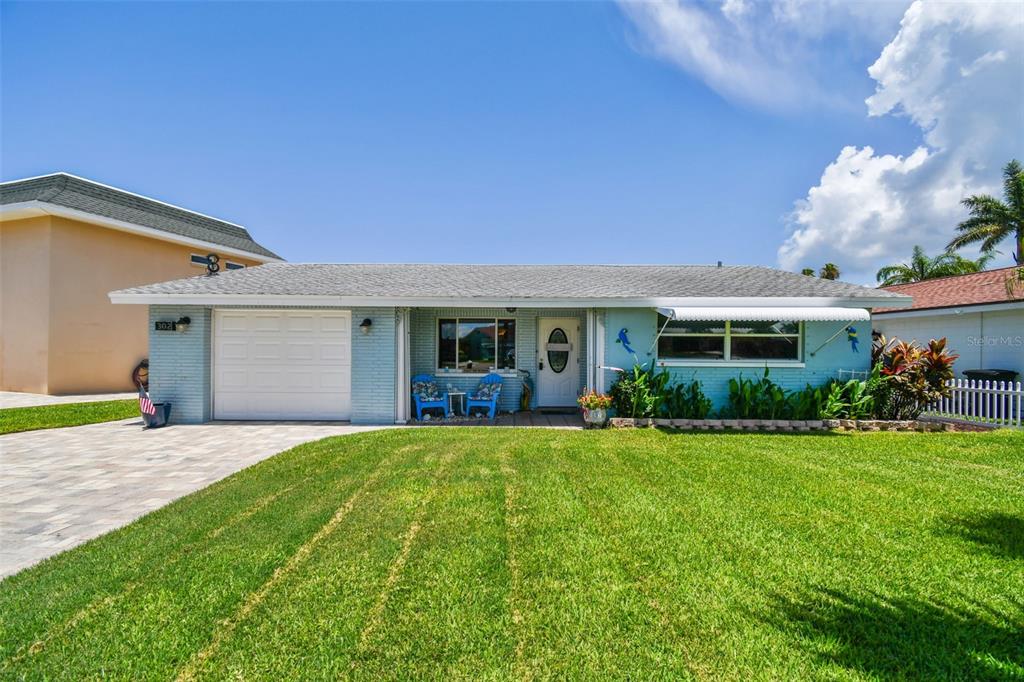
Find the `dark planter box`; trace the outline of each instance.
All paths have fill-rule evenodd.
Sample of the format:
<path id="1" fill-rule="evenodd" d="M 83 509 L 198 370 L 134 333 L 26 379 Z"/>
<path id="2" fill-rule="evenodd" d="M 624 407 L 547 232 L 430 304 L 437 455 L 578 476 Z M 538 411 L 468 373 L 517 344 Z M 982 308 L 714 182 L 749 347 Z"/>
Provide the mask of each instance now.
<path id="1" fill-rule="evenodd" d="M 166 425 L 168 422 L 172 404 L 163 402 L 161 403 L 154 403 L 154 408 L 156 409 L 156 413 L 152 415 L 147 414 L 143 414 L 143 419 L 147 428 L 158 428 Z"/>

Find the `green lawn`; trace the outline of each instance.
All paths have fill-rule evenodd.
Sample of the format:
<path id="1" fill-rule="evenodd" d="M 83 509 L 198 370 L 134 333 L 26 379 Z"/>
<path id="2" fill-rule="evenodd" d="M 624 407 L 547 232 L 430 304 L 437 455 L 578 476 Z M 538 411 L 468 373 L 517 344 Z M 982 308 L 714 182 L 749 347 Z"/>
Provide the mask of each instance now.
<path id="1" fill-rule="evenodd" d="M 60 404 L 44 406 L 0 409 L 0 435 L 8 433 L 73 426 L 118 420 L 140 415 L 138 401 L 134 399 Z"/>
<path id="2" fill-rule="evenodd" d="M 729 679 L 1024 678 L 1024 433 L 827 435 L 671 434 L 650 430 L 600 432 L 471 428 L 386 430 L 320 441 L 281 454 L 114 532 L 0 583 L 0 678 L 292 679 L 357 678 L 536 678 Z"/>

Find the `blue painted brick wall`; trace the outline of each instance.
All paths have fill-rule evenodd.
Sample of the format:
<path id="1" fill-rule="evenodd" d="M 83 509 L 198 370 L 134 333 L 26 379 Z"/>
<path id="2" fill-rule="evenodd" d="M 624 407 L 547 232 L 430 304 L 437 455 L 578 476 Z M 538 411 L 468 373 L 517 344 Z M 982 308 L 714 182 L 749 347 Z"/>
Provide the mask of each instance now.
<path id="1" fill-rule="evenodd" d="M 870 370 L 870 322 L 854 323 L 860 341 L 859 352 L 854 353 L 844 331 L 811 357 L 811 353 L 844 325 L 840 322 L 806 322 L 804 326 L 803 352 L 805 367 L 771 367 L 768 374 L 773 381 L 788 390 L 802 389 L 808 383 L 817 386 L 836 376 L 840 369 L 862 371 Z M 606 365 L 630 369 L 635 359 L 616 342 L 619 330 L 626 327 L 632 345 L 641 363 L 657 362 L 657 349 L 650 350 L 657 333 L 657 313 L 650 309 L 608 309 L 604 311 Z M 756 379 L 763 375 L 764 367 L 739 367 L 685 366 L 668 368 L 674 382 L 700 380 L 705 394 L 712 400 L 716 411 L 727 403 L 729 378 L 743 376 Z M 605 388 L 609 388 L 618 375 L 610 371 L 605 374 Z"/>
<path id="2" fill-rule="evenodd" d="M 395 335 L 396 311 L 393 307 L 375 308 L 352 308 L 352 374 L 351 379 L 352 423 L 365 424 L 385 423 L 391 424 L 395 423 L 396 407 L 395 385 L 396 377 L 396 358 Z M 364 334 L 358 325 L 368 317 L 372 322 L 370 334 Z"/>
<path id="3" fill-rule="evenodd" d="M 149 306 L 149 334 L 150 394 L 155 402 L 172 402 L 170 419 L 171 423 L 201 423 L 210 419 L 210 347 L 211 312 L 209 308 L 194 306 Z M 191 323 L 187 331 L 154 331 L 155 321 L 176 321 L 184 316 L 191 317 Z"/>

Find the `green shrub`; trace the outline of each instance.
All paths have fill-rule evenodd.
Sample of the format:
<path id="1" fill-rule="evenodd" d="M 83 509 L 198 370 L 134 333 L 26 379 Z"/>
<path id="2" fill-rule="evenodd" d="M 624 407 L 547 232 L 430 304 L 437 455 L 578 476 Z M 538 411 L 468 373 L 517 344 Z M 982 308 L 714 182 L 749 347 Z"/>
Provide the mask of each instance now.
<path id="1" fill-rule="evenodd" d="M 661 404 L 661 412 L 664 417 L 676 419 L 706 419 L 711 412 L 712 402 L 703 392 L 699 381 L 693 380 L 688 384 L 681 382 L 667 388 Z"/>
<path id="2" fill-rule="evenodd" d="M 631 372 L 623 371 L 609 391 L 612 400 L 612 404 L 617 416 L 627 418 L 650 418 L 659 414 L 659 408 L 666 395 L 666 389 L 670 376 L 666 370 L 656 374 L 653 367 L 647 370 L 646 365 L 635 364 Z"/>
<path id="3" fill-rule="evenodd" d="M 829 392 L 829 384 L 817 387 L 807 384 L 804 389 L 789 393 L 787 400 L 789 418 L 798 420 L 816 420 L 821 419 Z"/>
<path id="4" fill-rule="evenodd" d="M 766 366 L 763 376 L 756 381 L 741 376 L 729 379 L 728 405 L 722 410 L 722 416 L 734 419 L 782 419 L 788 417 L 789 403 L 786 391 L 769 378 L 769 370 Z"/>

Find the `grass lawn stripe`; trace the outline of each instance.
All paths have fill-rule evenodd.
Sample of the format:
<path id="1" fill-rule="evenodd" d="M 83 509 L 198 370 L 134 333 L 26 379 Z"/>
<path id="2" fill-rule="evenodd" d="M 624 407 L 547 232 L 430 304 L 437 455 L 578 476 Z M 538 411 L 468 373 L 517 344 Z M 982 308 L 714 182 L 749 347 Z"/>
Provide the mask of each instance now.
<path id="1" fill-rule="evenodd" d="M 372 490 L 368 490 L 345 520 L 344 528 L 324 539 L 315 553 L 282 581 L 219 648 L 218 654 L 208 660 L 202 676 L 211 679 L 236 678 L 256 678 L 337 677 L 348 673 L 359 634 L 380 592 L 407 530 L 431 481 L 440 456 L 417 457 L 411 450 L 403 450 L 406 463 L 401 465 L 402 475 L 388 477 Z"/>
<path id="2" fill-rule="evenodd" d="M 212 635 L 208 644 L 194 654 L 187 664 L 181 668 L 176 678 L 180 682 L 184 682 L 195 679 L 207 660 L 216 653 L 221 643 L 231 636 L 237 626 L 247 618 L 281 582 L 285 580 L 318 549 L 319 545 L 338 528 L 365 494 L 374 487 L 385 473 L 388 464 L 400 457 L 399 453 L 394 453 L 388 457 L 365 478 L 360 486 L 336 509 L 331 517 L 308 539 L 296 548 L 286 561 L 276 568 L 269 578 L 254 591 L 248 594 L 231 617 L 221 622 Z"/>
<path id="3" fill-rule="evenodd" d="M 390 585 L 385 604 L 372 634 L 358 653 L 358 666 L 353 669 L 356 677 L 368 679 L 440 677 L 446 679 L 508 679 L 515 652 L 507 603 L 508 591 L 507 554 L 504 515 L 504 484 L 499 465 L 499 453 L 485 431 L 470 434 L 446 433 L 439 436 L 453 444 L 463 441 L 469 448 L 429 500 L 413 550 L 407 557 L 399 580 Z"/>
<path id="4" fill-rule="evenodd" d="M 629 676 L 632 670 L 641 676 L 661 671 L 659 678 L 686 674 L 685 663 L 672 657 L 659 633 L 659 614 L 651 608 L 614 556 L 607 552 L 607 543 L 598 521 L 572 487 L 565 486 L 558 460 L 565 447 L 563 440 L 580 436 L 562 432 L 548 438 L 545 448 L 537 448 L 522 436 L 509 444 L 522 476 L 523 536 L 522 551 L 524 629 L 526 633 L 525 659 L 527 676 L 535 678 L 564 677 L 576 678 Z"/>
<path id="5" fill-rule="evenodd" d="M 560 473 L 563 485 L 572 490 L 587 507 L 601 532 L 607 549 L 642 597 L 648 607 L 658 615 L 649 637 L 658 641 L 660 657 L 650 662 L 649 675 L 672 671 L 673 676 L 703 679 L 711 676 L 710 671 L 700 665 L 692 650 L 701 648 L 691 611 L 679 611 L 665 596 L 664 586 L 654 579 L 665 564 L 655 563 L 644 551 L 649 543 L 664 548 L 665 535 L 671 528 L 662 529 L 654 523 L 670 521 L 667 525 L 672 526 L 674 519 L 664 511 L 664 504 L 651 498 L 639 484 L 617 488 L 605 484 L 607 480 L 618 480 L 632 472 L 623 465 L 617 452 L 601 442 L 589 443 L 568 441 L 559 453 Z M 592 471 L 591 475 L 584 477 L 575 476 L 568 461 Z M 667 561 L 675 561 L 677 557 L 669 555 Z"/>
<path id="6" fill-rule="evenodd" d="M 400 550 L 389 567 L 388 574 L 359 636 L 356 648 L 357 656 L 363 654 L 370 645 L 374 633 L 381 625 L 382 615 L 390 597 L 401 576 L 407 562 L 414 543 L 422 527 L 424 517 L 431 503 L 438 491 L 438 481 L 443 480 L 452 460 L 452 453 L 448 452 L 443 456 L 433 482 L 418 504 L 414 516 L 405 532 Z"/>
<path id="7" fill-rule="evenodd" d="M 523 630 L 523 614 L 521 605 L 522 573 L 518 558 L 522 519 L 518 474 L 507 447 L 502 447 L 501 452 L 501 472 L 504 478 L 504 485 L 507 569 L 509 576 L 508 602 L 515 642 L 515 648 L 513 666 L 513 679 L 528 679 L 524 658 L 525 644 L 525 634 Z"/>

